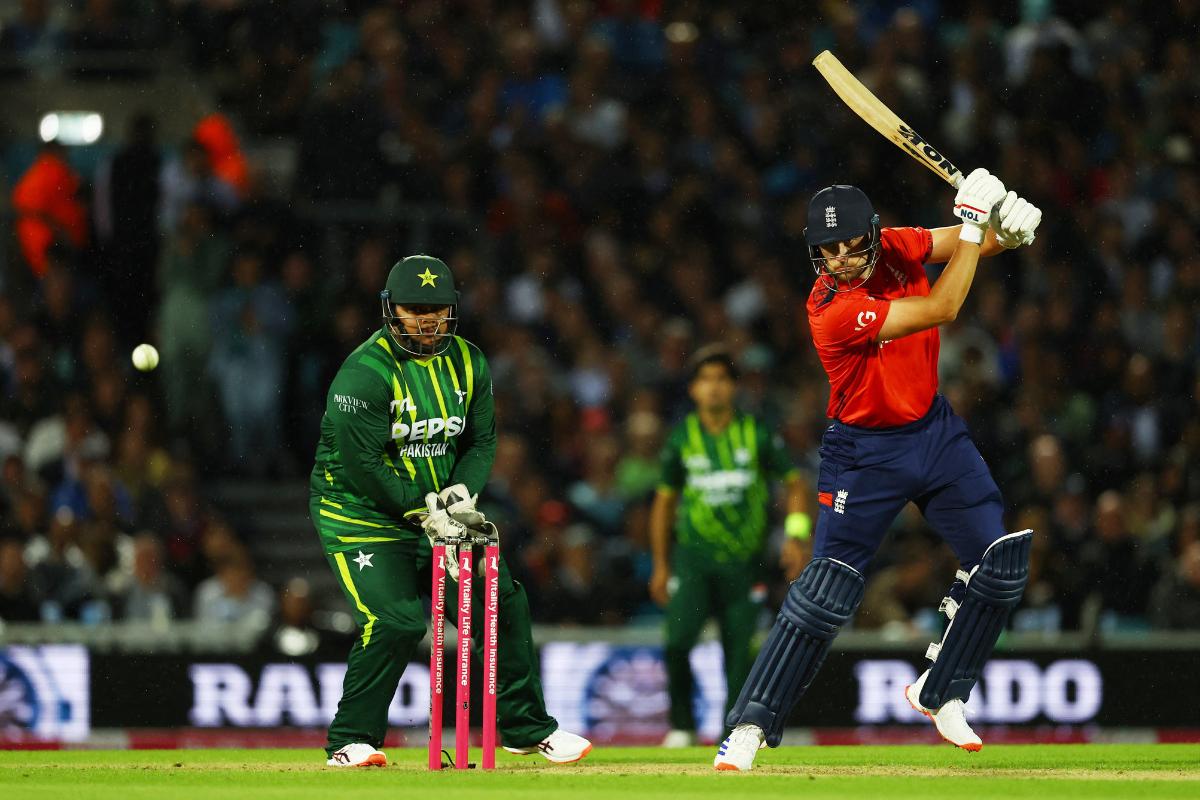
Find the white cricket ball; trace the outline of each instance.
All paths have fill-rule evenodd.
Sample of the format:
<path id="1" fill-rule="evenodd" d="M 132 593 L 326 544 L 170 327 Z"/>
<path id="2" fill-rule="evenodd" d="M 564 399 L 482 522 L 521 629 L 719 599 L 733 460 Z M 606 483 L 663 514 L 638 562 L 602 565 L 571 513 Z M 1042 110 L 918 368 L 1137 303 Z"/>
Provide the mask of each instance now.
<path id="1" fill-rule="evenodd" d="M 159 355 L 157 350 L 154 346 L 144 343 L 139 345 L 133 350 L 131 358 L 135 368 L 140 371 L 147 372 L 155 369 L 159 362 Z"/>

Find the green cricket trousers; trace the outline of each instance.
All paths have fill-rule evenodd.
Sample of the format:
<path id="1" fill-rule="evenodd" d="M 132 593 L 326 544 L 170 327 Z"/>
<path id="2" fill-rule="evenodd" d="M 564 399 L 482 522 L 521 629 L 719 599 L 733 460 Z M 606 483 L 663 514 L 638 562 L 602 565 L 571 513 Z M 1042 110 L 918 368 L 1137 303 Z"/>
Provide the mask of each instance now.
<path id="1" fill-rule="evenodd" d="M 328 754 L 349 743 L 363 742 L 380 748 L 386 734 L 388 709 L 402 676 L 426 631 L 427 619 L 421 597 L 430 595 L 431 573 L 431 544 L 423 537 L 417 540 L 365 544 L 355 551 L 326 554 L 328 560 L 346 596 L 360 632 L 350 652 L 341 701 L 328 731 Z M 497 723 L 501 742 L 512 747 L 530 747 L 557 729 L 557 722 L 547 714 L 533 645 L 529 605 L 522 585 L 514 580 L 502 555 L 499 564 L 499 617 Z M 477 577 L 473 600 L 474 617 L 473 646 L 477 665 L 480 659 L 483 633 L 483 580 Z M 457 584 L 446 574 L 446 614 L 448 622 L 457 622 Z M 451 677 L 455 668 L 454 655 L 447 655 L 446 667 Z M 447 680 L 448 691 L 453 691 L 454 680 Z"/>
<path id="2" fill-rule="evenodd" d="M 693 707 L 694 679 L 690 662 L 690 652 L 697 642 L 703 626 L 710 617 L 715 617 L 719 626 L 727 688 L 726 715 L 737 698 L 752 663 L 751 644 L 761 603 L 753 597 L 753 590 L 761 575 L 759 561 L 724 563 L 715 560 L 709 553 L 677 545 L 672 556 L 672 577 L 676 583 L 666 609 L 666 637 L 665 654 L 670 705 L 669 716 L 671 729 L 696 731 Z"/>

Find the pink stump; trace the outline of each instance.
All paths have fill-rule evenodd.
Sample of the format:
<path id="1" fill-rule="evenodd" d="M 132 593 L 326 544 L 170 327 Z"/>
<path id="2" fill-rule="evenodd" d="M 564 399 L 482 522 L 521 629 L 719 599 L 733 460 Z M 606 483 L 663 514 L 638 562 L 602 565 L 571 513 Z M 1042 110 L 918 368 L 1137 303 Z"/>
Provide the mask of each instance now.
<path id="1" fill-rule="evenodd" d="M 446 574 L 444 561 L 446 546 L 439 544 L 432 547 L 431 628 L 430 685 L 430 723 L 428 753 L 428 769 L 440 771 L 443 728 L 444 682 L 445 587 Z"/>
<path id="2" fill-rule="evenodd" d="M 473 556 L 471 544 L 467 543 L 460 548 L 459 564 L 458 633 L 458 680 L 457 689 L 455 765 L 457 769 L 467 769 L 469 765 L 469 745 L 470 723 L 469 717 L 470 691 L 472 619 L 472 600 Z"/>
<path id="3" fill-rule="evenodd" d="M 485 548 L 485 606 L 484 669 L 482 720 L 483 725 L 482 742 L 482 769 L 495 769 L 497 713 L 496 709 L 498 670 L 498 635 L 499 573 L 498 566 L 499 546 L 491 543 Z"/>

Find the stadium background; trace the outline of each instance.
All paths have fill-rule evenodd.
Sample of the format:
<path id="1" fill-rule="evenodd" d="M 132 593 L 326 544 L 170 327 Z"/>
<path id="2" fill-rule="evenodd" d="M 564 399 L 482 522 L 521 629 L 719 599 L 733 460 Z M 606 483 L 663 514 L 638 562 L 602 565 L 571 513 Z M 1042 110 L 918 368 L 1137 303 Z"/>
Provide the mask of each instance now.
<path id="1" fill-rule="evenodd" d="M 774 424 L 802 469 L 814 470 L 827 390 L 799 310 L 812 280 L 801 233 L 809 194 L 835 180 L 864 187 L 888 224 L 947 225 L 951 192 L 840 106 L 808 63 L 829 47 L 891 107 L 963 166 L 986 165 L 1046 211 L 1037 244 L 986 262 L 958 321 L 942 330 L 941 387 L 966 421 L 1007 496 L 1011 527 L 1038 530 L 1030 587 L 976 704 L 999 736 L 1089 740 L 1123 728 L 1159 738 L 1196 736 L 1200 717 L 1178 687 L 1200 648 L 1200 251 L 1200 108 L 1193 33 L 1200 28 L 1200 3 L 1019 3 L 772 3 L 543 0 L 392 3 L 224 0 L 0 0 L 0 390 L 0 682 L 19 700 L 0 709 L 0 738 L 138 742 L 207 742 L 202 729 L 271 728 L 264 741 L 318 742 L 350 634 L 349 619 L 306 517 L 306 481 L 326 387 L 343 356 L 377 326 L 377 293 L 392 262 L 413 251 L 444 257 L 463 286 L 462 333 L 485 349 L 495 376 L 501 446 L 483 502 L 501 525 L 509 561 L 530 592 L 553 712 L 576 715 L 597 737 L 652 740 L 665 729 L 657 610 L 648 600 L 647 508 L 663 434 L 686 406 L 683 365 L 700 343 L 726 341 L 742 366 L 741 404 Z M 865 603 L 819 695 L 796 719 L 814 740 L 930 737 L 885 691 L 918 664 L 953 562 L 915 513 L 904 513 L 878 560 Z M 426 685 L 413 672 L 392 709 L 396 725 L 420 727 Z M 698 649 L 699 706 L 713 727 L 712 644 Z M 127 353 L 146 340 L 163 354 L 157 372 L 134 373 Z"/>

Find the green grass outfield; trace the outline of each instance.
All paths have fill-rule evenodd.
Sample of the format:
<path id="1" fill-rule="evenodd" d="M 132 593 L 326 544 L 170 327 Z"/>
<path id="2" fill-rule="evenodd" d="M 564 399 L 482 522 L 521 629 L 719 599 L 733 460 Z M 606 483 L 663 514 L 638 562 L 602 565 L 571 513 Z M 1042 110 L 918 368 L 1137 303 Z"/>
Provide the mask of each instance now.
<path id="1" fill-rule="evenodd" d="M 534 792 L 567 800 L 620 797 L 629 800 L 646 797 L 694 798 L 894 798 L 1067 798 L 1200 798 L 1200 745 L 1080 745 L 990 746 L 975 755 L 944 746 L 786 747 L 761 753 L 753 773 L 717 773 L 711 769 L 712 749 L 598 748 L 580 764 L 554 767 L 537 756 L 517 757 L 500 752 L 496 772 L 426 772 L 424 749 L 390 750 L 391 765 L 384 769 L 332 769 L 321 765 L 322 754 L 316 750 L 0 751 L 0 798 L 15 800 L 111 798 L 115 800 L 227 798 L 307 800 L 435 797 L 439 798 L 529 798 Z"/>

